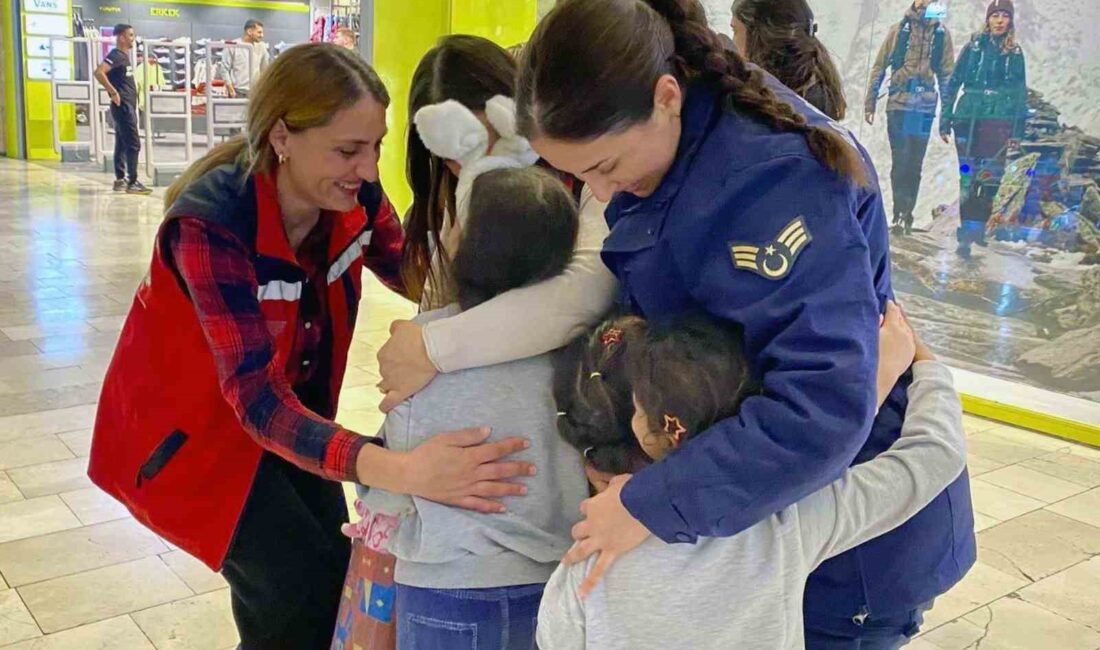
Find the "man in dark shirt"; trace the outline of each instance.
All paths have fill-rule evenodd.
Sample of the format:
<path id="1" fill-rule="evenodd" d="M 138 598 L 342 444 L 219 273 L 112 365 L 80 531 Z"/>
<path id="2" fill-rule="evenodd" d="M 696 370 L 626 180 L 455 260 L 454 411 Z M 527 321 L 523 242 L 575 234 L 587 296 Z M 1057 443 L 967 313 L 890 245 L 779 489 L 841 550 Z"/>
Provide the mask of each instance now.
<path id="1" fill-rule="evenodd" d="M 138 160 L 141 146 L 138 130 L 137 103 L 137 93 L 131 61 L 131 52 L 136 40 L 134 29 L 128 24 L 115 25 L 116 46 L 95 70 L 95 77 L 107 91 L 112 103 L 110 110 L 115 126 L 115 139 L 114 162 L 116 179 L 112 188 L 116 191 L 125 191 L 131 194 L 148 194 L 152 192 L 138 181 Z"/>

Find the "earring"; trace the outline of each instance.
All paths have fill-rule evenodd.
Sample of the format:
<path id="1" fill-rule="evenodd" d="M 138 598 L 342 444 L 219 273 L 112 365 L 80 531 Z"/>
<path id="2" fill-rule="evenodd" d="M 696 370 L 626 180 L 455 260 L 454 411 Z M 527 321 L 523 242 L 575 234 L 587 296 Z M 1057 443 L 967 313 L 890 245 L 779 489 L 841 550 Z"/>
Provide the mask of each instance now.
<path id="1" fill-rule="evenodd" d="M 277 154 L 278 164 L 282 165 L 286 162 L 287 158 L 284 154 L 280 153 Z"/>

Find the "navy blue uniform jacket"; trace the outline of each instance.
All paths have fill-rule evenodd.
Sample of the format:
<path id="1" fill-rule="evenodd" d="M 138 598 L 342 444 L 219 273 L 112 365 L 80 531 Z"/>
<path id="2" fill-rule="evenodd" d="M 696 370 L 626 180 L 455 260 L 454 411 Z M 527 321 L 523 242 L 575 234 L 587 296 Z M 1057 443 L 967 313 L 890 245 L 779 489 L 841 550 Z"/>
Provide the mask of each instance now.
<path id="1" fill-rule="evenodd" d="M 697 83 L 687 90 L 682 116 L 683 129 L 675 163 L 651 197 L 617 194 L 606 211 L 611 233 L 604 246 L 603 259 L 620 280 L 625 306 L 655 321 L 695 308 L 743 325 L 749 362 L 764 392 L 745 401 L 738 416 L 718 423 L 666 458 L 638 473 L 624 488 L 622 500 L 630 512 L 666 543 L 693 543 L 697 536 L 731 536 L 837 479 L 847 466 L 875 457 L 899 438 L 909 376 L 904 377 L 875 416 L 879 316 L 892 296 L 887 227 L 882 199 L 871 160 L 851 135 L 772 78 L 775 91 L 811 122 L 837 131 L 862 153 L 872 183 L 866 188 L 844 179 L 816 161 L 802 133 L 778 132 L 723 105 L 711 88 Z M 806 596 L 807 623 L 817 626 L 840 620 L 849 625 L 860 614 L 880 615 L 904 612 L 943 593 L 963 576 L 976 559 L 968 476 L 965 472 L 947 490 L 900 528 L 824 563 L 809 579 Z"/>

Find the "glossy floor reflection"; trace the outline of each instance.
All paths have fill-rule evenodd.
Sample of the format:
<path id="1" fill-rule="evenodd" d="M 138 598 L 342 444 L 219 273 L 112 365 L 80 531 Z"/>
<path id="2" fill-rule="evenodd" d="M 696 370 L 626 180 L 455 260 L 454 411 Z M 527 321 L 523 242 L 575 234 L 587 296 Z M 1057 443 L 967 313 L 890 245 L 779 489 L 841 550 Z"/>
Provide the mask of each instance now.
<path id="1" fill-rule="evenodd" d="M 107 177 L 78 176 L 0 158 L 0 382 L 0 647 L 37 650 L 138 649 L 218 649 L 236 647 L 225 581 L 133 521 L 122 507 L 90 485 L 84 474 L 90 434 L 101 379 L 137 282 L 143 277 L 161 212 L 159 199 L 111 194 Z M 980 563 L 962 584 L 940 600 L 927 618 L 926 633 L 910 647 L 925 649 L 998 648 L 1100 648 L 1100 451 L 967 417 L 974 498 L 979 527 Z M 356 431 L 373 432 L 378 426 L 375 354 L 392 319 L 410 315 L 410 306 L 370 281 L 341 404 L 340 422 Z"/>

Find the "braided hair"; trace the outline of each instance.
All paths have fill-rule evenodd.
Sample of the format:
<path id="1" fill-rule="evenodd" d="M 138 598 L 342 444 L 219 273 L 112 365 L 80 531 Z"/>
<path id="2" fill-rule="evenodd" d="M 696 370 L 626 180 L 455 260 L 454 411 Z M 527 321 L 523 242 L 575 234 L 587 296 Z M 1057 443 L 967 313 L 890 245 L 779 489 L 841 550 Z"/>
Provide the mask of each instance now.
<path id="1" fill-rule="evenodd" d="M 650 118 L 654 108 L 654 89 L 661 76 L 673 75 L 682 85 L 698 80 L 717 88 L 726 107 L 750 116 L 780 132 L 804 133 L 811 152 L 827 168 L 864 186 L 868 183 L 867 171 L 857 150 L 835 129 L 812 126 L 792 106 L 780 100 L 768 85 L 761 69 L 748 63 L 740 54 L 723 46 L 717 34 L 709 28 L 698 0 L 565 0 L 543 19 L 522 54 L 516 93 L 518 127 L 525 136 L 584 141 L 626 129 Z"/>

